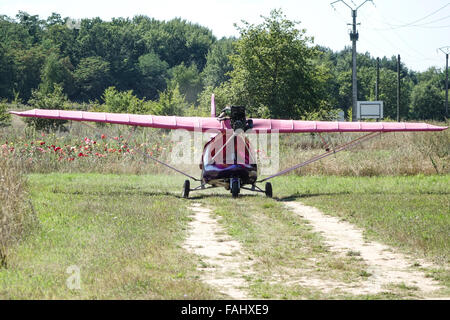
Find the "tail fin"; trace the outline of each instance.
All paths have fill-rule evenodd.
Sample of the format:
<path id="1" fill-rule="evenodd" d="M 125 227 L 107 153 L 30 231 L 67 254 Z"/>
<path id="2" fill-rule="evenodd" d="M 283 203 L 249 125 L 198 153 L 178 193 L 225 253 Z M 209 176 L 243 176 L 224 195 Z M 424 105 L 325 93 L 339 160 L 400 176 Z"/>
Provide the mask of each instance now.
<path id="1" fill-rule="evenodd" d="M 216 116 L 216 111 L 215 98 L 213 93 L 211 96 L 211 117 L 215 118 Z"/>

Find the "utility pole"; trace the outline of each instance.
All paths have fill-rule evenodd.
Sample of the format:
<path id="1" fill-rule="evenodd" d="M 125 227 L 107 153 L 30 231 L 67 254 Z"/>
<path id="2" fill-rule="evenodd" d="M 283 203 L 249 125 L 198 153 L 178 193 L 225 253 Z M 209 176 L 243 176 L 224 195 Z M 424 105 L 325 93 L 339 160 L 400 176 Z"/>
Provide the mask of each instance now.
<path id="1" fill-rule="evenodd" d="M 341 2 L 351 9 L 352 17 L 352 31 L 350 34 L 350 38 L 352 42 L 352 121 L 356 121 L 357 111 L 357 81 L 356 60 L 357 53 L 356 48 L 356 42 L 359 38 L 359 34 L 356 28 L 357 23 L 356 22 L 357 10 L 364 4 L 369 1 L 373 3 L 373 0 L 366 0 L 358 6 L 352 7 L 343 0 L 338 0 L 330 3 L 334 10 L 334 4 L 340 2 Z M 352 0 L 350 1 L 354 4 Z"/>
<path id="2" fill-rule="evenodd" d="M 438 49 L 443 52 L 446 56 L 446 80 L 445 84 L 446 88 L 445 101 L 445 115 L 447 119 L 449 115 L 448 112 L 448 60 L 450 48 L 450 46 L 446 46 L 448 47 L 443 47 Z"/>
<path id="3" fill-rule="evenodd" d="M 449 55 L 450 54 L 446 53 L 446 99 L 445 104 L 446 116 L 448 119 L 448 59 Z"/>
<path id="4" fill-rule="evenodd" d="M 379 75 L 380 61 L 379 57 L 377 57 L 376 68 L 376 78 L 375 95 L 375 101 L 379 101 Z"/>
<path id="5" fill-rule="evenodd" d="M 397 67 L 397 122 L 401 121 L 400 120 L 400 54 L 398 54 Z"/>

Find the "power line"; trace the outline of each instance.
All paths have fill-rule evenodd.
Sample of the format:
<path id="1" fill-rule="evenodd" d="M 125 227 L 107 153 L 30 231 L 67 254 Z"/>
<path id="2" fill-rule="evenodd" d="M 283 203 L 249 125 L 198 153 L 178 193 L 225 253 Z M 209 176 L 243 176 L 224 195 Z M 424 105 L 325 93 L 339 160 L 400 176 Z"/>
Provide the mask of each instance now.
<path id="1" fill-rule="evenodd" d="M 450 5 L 450 3 L 447 3 L 447 4 L 433 12 L 424 17 L 409 23 L 401 25 L 395 25 L 387 24 L 393 27 L 393 29 L 401 28 L 411 26 L 417 23 L 418 22 L 422 21 L 429 17 L 430 17 L 439 12 L 445 8 Z"/>
<path id="2" fill-rule="evenodd" d="M 434 29 L 438 29 L 449 28 L 450 26 L 450 25 L 445 25 L 447 26 L 414 26 L 417 27 L 423 28 Z"/>
<path id="3" fill-rule="evenodd" d="M 438 49 L 446 55 L 446 79 L 445 84 L 446 88 L 445 101 L 445 114 L 447 118 L 449 114 L 448 113 L 448 57 L 449 59 L 450 46 L 446 46 Z"/>
<path id="4" fill-rule="evenodd" d="M 366 27 L 368 29 L 376 31 L 389 31 L 393 32 L 400 42 L 401 42 L 408 48 L 410 49 L 406 50 L 402 50 L 404 55 L 405 54 L 408 56 L 412 57 L 414 56 L 410 54 L 415 52 L 415 56 L 419 59 L 416 60 L 419 60 L 438 61 L 434 58 L 430 58 L 430 57 L 425 55 L 412 46 L 407 42 L 405 40 L 402 36 L 398 34 L 397 30 L 394 29 L 396 28 L 379 29 Z M 395 46 L 394 44 L 393 46 L 392 42 L 387 39 L 382 33 L 383 32 L 377 32 L 376 35 L 382 38 L 387 42 L 389 43 L 392 48 L 396 48 L 398 50 L 399 47 L 398 40 Z M 382 19 L 379 21 L 387 25 L 389 25 L 389 23 L 387 23 L 386 18 L 378 11 L 380 10 L 376 10 L 377 15 Z"/>
<path id="5" fill-rule="evenodd" d="M 428 22 L 421 24 L 417 25 L 413 25 L 411 26 L 418 27 L 427 25 L 444 20 L 450 17 L 450 15 L 447 16 L 442 18 L 441 18 Z"/>

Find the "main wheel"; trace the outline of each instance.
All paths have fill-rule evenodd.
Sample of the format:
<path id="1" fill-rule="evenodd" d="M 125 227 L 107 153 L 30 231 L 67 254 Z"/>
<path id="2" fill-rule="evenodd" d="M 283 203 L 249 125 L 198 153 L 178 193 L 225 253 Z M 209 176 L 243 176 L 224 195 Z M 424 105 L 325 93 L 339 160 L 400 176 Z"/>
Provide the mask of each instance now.
<path id="1" fill-rule="evenodd" d="M 265 185 L 265 193 L 267 197 L 272 198 L 272 186 L 270 182 L 267 182 Z"/>
<path id="2" fill-rule="evenodd" d="M 238 196 L 240 191 L 239 182 L 238 180 L 234 180 L 232 181 L 231 190 L 232 196 L 233 198 L 237 198 Z"/>
<path id="3" fill-rule="evenodd" d="M 188 198 L 189 197 L 190 187 L 190 182 L 189 180 L 185 180 L 185 181 L 183 185 L 182 197 L 184 198 Z"/>

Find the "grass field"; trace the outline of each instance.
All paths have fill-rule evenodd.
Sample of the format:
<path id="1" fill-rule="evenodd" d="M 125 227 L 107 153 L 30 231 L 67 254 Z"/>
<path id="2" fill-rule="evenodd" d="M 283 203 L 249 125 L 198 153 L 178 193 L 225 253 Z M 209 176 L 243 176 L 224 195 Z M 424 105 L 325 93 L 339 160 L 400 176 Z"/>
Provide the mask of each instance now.
<path id="1" fill-rule="evenodd" d="M 283 201 L 298 200 L 317 207 L 330 214 L 339 216 L 364 228 L 368 237 L 382 241 L 418 257 L 425 257 L 435 262 L 438 268 L 426 270 L 428 274 L 445 285 L 444 294 L 450 293 L 449 259 L 450 211 L 450 175 L 441 175 L 394 177 L 377 177 L 289 176 L 277 178 L 273 181 L 275 199 L 268 199 L 259 195 L 245 195 L 235 200 L 223 189 L 191 194 L 193 199 L 185 200 L 180 197 L 183 177 L 167 175 L 133 175 L 53 173 L 49 174 L 31 174 L 27 176 L 33 207 L 39 222 L 25 239 L 12 249 L 7 268 L 0 269 L 0 299 L 190 299 L 223 298 L 222 294 L 199 281 L 198 257 L 187 252 L 180 246 L 186 237 L 191 212 L 187 208 L 191 202 L 198 202 L 213 209 L 215 215 L 230 235 L 241 242 L 245 251 L 260 262 L 255 268 L 256 273 L 247 278 L 251 294 L 258 298 L 295 299 L 371 298 L 415 298 L 414 288 L 397 288 L 389 293 L 372 296 L 353 296 L 337 292 L 325 293 L 319 290 L 276 280 L 300 269 L 314 277 L 349 283 L 368 276 L 364 262 L 352 254 L 343 259 L 327 250 L 320 235 L 314 233 L 302 219 L 283 208 Z M 81 290 L 70 290 L 65 283 L 71 275 L 67 271 L 70 266 L 78 266 L 81 277 Z"/>
<path id="2" fill-rule="evenodd" d="M 153 299 L 218 298 L 218 294 L 195 280 L 195 257 L 191 257 L 179 247 L 184 237 L 189 212 L 185 208 L 185 202 L 178 198 L 158 191 L 158 186 L 164 182 L 164 177 L 115 176 L 64 174 L 30 175 L 29 180 L 33 205 L 39 218 L 39 225 L 19 246 L 9 262 L 9 268 L 0 271 L 0 297 L 18 299 L 52 299 L 56 298 L 95 299 Z M 82 290 L 69 290 L 65 283 L 70 275 L 65 272 L 71 265 L 80 268 Z"/>

